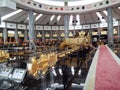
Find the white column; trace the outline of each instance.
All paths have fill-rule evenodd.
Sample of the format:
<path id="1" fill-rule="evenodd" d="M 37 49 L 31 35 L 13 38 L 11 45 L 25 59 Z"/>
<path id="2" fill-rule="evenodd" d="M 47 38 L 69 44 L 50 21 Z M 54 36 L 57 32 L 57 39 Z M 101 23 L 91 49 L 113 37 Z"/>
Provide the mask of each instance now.
<path id="1" fill-rule="evenodd" d="M 60 26 L 58 26 L 57 35 L 57 36 L 60 41 Z"/>
<path id="2" fill-rule="evenodd" d="M 45 33 L 43 28 L 42 33 L 42 42 L 45 42 Z"/>
<path id="3" fill-rule="evenodd" d="M 118 20 L 118 36 L 120 36 L 120 20 Z"/>
<path id="4" fill-rule="evenodd" d="M 27 26 L 26 24 L 26 29 L 24 31 L 24 39 L 27 40 L 28 40 L 28 33 Z"/>
<path id="5" fill-rule="evenodd" d="M 68 15 L 66 13 L 64 16 L 64 26 L 65 34 L 65 38 L 69 38 L 68 37 L 69 31 L 68 33 L 69 28 Z M 64 6 L 68 6 L 68 2 L 64 2 Z"/>
<path id="6" fill-rule="evenodd" d="M 108 14 L 108 21 L 107 19 L 108 23 L 108 44 L 110 48 L 112 48 L 113 42 L 113 21 L 112 8 L 108 8 L 107 10 Z"/>
<path id="7" fill-rule="evenodd" d="M 64 16 L 64 26 L 65 34 L 65 38 L 69 38 L 68 37 L 69 32 L 68 34 L 69 27 L 68 16 L 66 13 Z"/>
<path id="8" fill-rule="evenodd" d="M 36 47 L 34 42 L 35 40 L 35 32 L 34 28 L 35 30 L 34 25 L 34 17 L 33 13 L 35 13 L 31 10 L 28 11 L 29 21 L 29 35 L 30 45 L 30 49 L 32 49 L 36 50 Z"/>
<path id="9" fill-rule="evenodd" d="M 92 30 L 91 25 L 90 23 L 90 28 L 89 32 L 90 36 L 90 41 L 91 39 L 90 43 L 92 43 Z"/>
<path id="10" fill-rule="evenodd" d="M 98 39 L 100 42 L 101 35 L 100 24 L 98 24 Z"/>
<path id="11" fill-rule="evenodd" d="M 3 30 L 3 37 L 4 43 L 7 42 L 8 35 L 7 28 L 7 22 L 5 22 L 5 28 Z"/>
<path id="12" fill-rule="evenodd" d="M 18 44 L 18 32 L 17 25 L 16 23 L 15 35 L 15 39 L 17 44 Z"/>
<path id="13" fill-rule="evenodd" d="M 0 15 L 0 25 L 1 23 L 1 13 Z"/>
<path id="14" fill-rule="evenodd" d="M 50 35 L 50 39 L 53 39 L 53 36 L 52 27 L 51 25 Z"/>
<path id="15" fill-rule="evenodd" d="M 36 43 L 37 37 L 37 30 L 35 28 L 34 33 L 34 40 Z"/>

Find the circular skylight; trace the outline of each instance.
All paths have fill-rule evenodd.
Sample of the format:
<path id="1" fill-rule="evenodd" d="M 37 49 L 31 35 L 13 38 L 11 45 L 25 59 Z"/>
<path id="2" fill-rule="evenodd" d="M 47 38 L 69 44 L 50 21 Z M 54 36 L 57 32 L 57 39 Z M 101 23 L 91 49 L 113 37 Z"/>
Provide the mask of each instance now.
<path id="1" fill-rule="evenodd" d="M 89 4 L 101 1 L 104 1 L 102 0 L 34 0 L 34 1 L 45 4 L 57 6 L 64 6 L 64 2 L 68 2 L 68 6 L 75 6 L 82 5 Z"/>

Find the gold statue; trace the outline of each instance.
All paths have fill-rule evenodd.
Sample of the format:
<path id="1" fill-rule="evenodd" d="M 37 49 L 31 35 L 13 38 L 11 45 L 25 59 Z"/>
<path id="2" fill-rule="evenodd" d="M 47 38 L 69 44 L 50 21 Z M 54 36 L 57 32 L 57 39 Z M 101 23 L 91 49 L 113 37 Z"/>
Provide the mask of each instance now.
<path id="1" fill-rule="evenodd" d="M 88 32 L 82 32 L 84 31 L 79 32 L 77 31 L 75 36 L 73 37 L 75 38 L 67 38 L 63 41 L 59 47 L 61 49 L 65 49 L 67 47 L 73 48 L 78 46 L 81 45 L 87 46 L 85 45 L 89 43 L 90 45 L 90 37 Z"/>
<path id="2" fill-rule="evenodd" d="M 30 72 L 33 76 L 33 77 L 38 78 L 40 74 L 41 75 L 46 75 L 44 74 L 48 71 L 49 67 L 50 67 L 54 66 L 57 61 L 57 55 L 54 53 L 48 53 L 50 54 L 45 55 L 47 54 L 42 54 L 40 58 L 41 59 L 36 60 L 36 59 L 34 56 L 32 59 L 32 66 Z"/>

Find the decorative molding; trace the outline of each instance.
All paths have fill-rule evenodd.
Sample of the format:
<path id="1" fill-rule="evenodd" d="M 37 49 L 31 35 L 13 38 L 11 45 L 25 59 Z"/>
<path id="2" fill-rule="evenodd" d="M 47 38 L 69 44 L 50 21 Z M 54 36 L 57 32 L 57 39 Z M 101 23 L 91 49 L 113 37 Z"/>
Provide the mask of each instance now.
<path id="1" fill-rule="evenodd" d="M 58 30 L 58 26 L 52 26 L 52 30 Z"/>
<path id="2" fill-rule="evenodd" d="M 90 29 L 90 25 L 83 25 L 83 29 Z"/>
<path id="3" fill-rule="evenodd" d="M 14 23 L 7 23 L 7 28 L 17 29 L 16 28 L 16 24 Z"/>
<path id="4" fill-rule="evenodd" d="M 44 26 L 44 30 L 51 30 L 51 26 Z"/>
<path id="5" fill-rule="evenodd" d="M 79 26 L 75 26 L 75 29 L 82 29 L 82 25 L 77 25 Z"/>
<path id="6" fill-rule="evenodd" d="M 64 30 L 64 26 L 60 26 L 60 30 Z"/>
<path id="7" fill-rule="evenodd" d="M 91 24 L 91 28 L 98 28 L 100 26 L 97 24 Z"/>
<path id="8" fill-rule="evenodd" d="M 17 27 L 18 29 L 25 30 L 26 29 L 26 25 L 22 24 L 18 24 Z"/>
<path id="9" fill-rule="evenodd" d="M 108 26 L 107 23 L 100 23 L 100 27 L 107 27 Z"/>
<path id="10" fill-rule="evenodd" d="M 36 30 L 43 30 L 43 26 L 36 25 Z"/>
<path id="11" fill-rule="evenodd" d="M 32 0 L 12 0 L 14 1 L 18 4 L 19 4 L 26 7 L 30 8 L 34 10 L 37 10 L 52 13 L 64 13 L 62 14 L 67 13 L 77 13 L 86 12 L 94 10 L 97 10 L 113 6 L 113 5 L 120 4 L 120 0 L 107 0 L 99 1 L 95 3 L 83 5 L 75 6 L 57 6 L 49 5 L 41 3 L 36 2 Z"/>
<path id="12" fill-rule="evenodd" d="M 94 24 L 80 25 L 76 25 L 75 27 L 73 26 L 69 26 L 69 30 L 75 30 L 73 29 L 79 30 L 86 29 L 90 29 L 90 25 L 91 25 L 91 29 L 98 28 L 106 28 L 107 27 L 107 23 L 106 22 L 104 23 Z M 64 30 L 64 26 L 47 26 L 35 25 L 35 30 L 49 30 L 47 31 L 52 30 Z M 16 23 L 14 23 L 10 22 L 12 23 L 7 23 L 7 28 L 14 29 L 16 29 Z M 17 24 L 17 29 L 24 30 L 26 29 L 26 24 Z M 5 28 L 5 22 L 1 22 L 3 23 L 0 25 L 0 28 Z M 118 26 L 118 21 L 114 21 L 113 24 L 113 26 Z M 29 25 L 27 25 L 27 29 L 29 29 Z"/>

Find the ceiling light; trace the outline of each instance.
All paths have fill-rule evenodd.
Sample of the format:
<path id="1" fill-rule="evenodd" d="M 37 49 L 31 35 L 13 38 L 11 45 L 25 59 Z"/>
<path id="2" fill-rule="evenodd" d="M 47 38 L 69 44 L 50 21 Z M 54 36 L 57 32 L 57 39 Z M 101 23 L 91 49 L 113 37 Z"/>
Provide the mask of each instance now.
<path id="1" fill-rule="evenodd" d="M 77 25 L 80 25 L 80 18 L 78 14 L 76 17 L 76 18 L 78 22 L 77 21 Z"/>
<path id="2" fill-rule="evenodd" d="M 2 17 L 1 20 L 4 20 L 14 15 L 23 11 L 24 10 L 20 9 L 18 10 L 13 12 Z"/>
<path id="3" fill-rule="evenodd" d="M 105 10 L 103 11 L 106 16 L 107 16 L 107 11 Z"/>
<path id="4" fill-rule="evenodd" d="M 57 18 L 57 21 L 58 23 L 61 17 L 60 14 Z"/>
<path id="5" fill-rule="evenodd" d="M 35 20 L 36 21 L 44 14 L 41 14 L 37 16 Z"/>
<path id="6" fill-rule="evenodd" d="M 102 22 L 106 22 L 105 19 L 102 19 L 102 15 L 98 12 L 96 12 L 97 15 L 101 21 Z"/>
<path id="7" fill-rule="evenodd" d="M 73 15 L 70 15 L 70 18 L 69 25 L 72 25 L 73 17 Z"/>
<path id="8" fill-rule="evenodd" d="M 55 15 L 52 15 L 50 19 L 50 22 L 52 22 L 53 18 L 54 20 Z"/>

